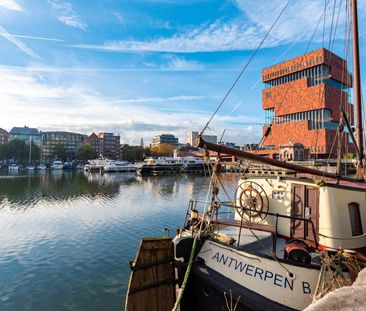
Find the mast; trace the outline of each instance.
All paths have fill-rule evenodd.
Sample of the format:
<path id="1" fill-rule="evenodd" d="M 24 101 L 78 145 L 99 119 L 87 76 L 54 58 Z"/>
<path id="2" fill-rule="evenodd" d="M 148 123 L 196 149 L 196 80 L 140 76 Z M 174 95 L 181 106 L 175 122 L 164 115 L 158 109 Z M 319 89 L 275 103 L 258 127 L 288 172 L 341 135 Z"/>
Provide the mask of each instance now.
<path id="1" fill-rule="evenodd" d="M 32 136 L 30 136 L 29 145 L 29 165 L 31 165 L 31 155 L 32 141 Z"/>
<path id="2" fill-rule="evenodd" d="M 356 130 L 356 138 L 359 151 L 359 155 L 357 173 L 357 178 L 363 179 L 364 173 L 364 167 L 363 163 L 364 157 L 363 132 L 362 119 L 362 107 L 361 98 L 360 67 L 359 46 L 358 23 L 357 4 L 357 0 L 351 0 L 352 19 L 353 55 L 353 77 L 354 99 L 355 112 Z"/>

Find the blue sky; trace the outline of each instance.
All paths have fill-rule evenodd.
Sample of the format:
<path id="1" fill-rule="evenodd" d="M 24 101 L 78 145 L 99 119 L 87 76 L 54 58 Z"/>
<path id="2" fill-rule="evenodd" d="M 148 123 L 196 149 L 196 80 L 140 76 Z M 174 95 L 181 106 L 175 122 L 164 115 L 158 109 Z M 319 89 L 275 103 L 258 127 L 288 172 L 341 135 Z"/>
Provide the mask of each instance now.
<path id="1" fill-rule="evenodd" d="M 184 143 L 188 130 L 201 130 L 285 4 L 285 0 L 127 0 L 113 1 L 91 0 L 87 1 L 33 0 L 0 0 L 0 127 L 10 130 L 12 126 L 23 126 L 38 127 L 42 130 L 66 130 L 87 133 L 103 131 L 112 131 L 120 134 L 122 143 L 139 143 L 142 136 L 147 144 L 153 135 L 160 132 L 175 133 Z M 210 126 L 207 133 L 220 135 L 226 129 L 225 139 L 239 143 L 259 142 L 264 115 L 261 109 L 261 69 L 289 58 L 303 54 L 324 8 L 324 0 L 292 0 L 282 17 Z M 324 46 L 328 48 L 332 19 L 332 11 L 336 12 L 333 25 L 340 11 L 333 50 L 340 56 L 344 56 L 345 0 L 328 0 L 327 11 L 310 46 L 310 51 L 323 46 L 323 28 L 325 40 Z M 366 42 L 366 3 L 359 1 L 361 41 L 362 75 L 365 78 Z"/>

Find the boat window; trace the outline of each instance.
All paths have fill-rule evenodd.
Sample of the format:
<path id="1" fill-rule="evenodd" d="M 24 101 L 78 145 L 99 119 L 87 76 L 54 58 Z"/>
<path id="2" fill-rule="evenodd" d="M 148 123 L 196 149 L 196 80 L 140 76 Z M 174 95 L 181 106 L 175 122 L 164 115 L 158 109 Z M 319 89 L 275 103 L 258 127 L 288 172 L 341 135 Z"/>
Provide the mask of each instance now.
<path id="1" fill-rule="evenodd" d="M 351 224 L 352 236 L 356 236 L 364 234 L 363 233 L 362 224 L 360 215 L 359 204 L 354 202 L 348 204 L 350 218 Z"/>
<path id="2" fill-rule="evenodd" d="M 284 191 L 272 191 L 272 199 L 279 200 L 283 200 L 284 198 Z"/>

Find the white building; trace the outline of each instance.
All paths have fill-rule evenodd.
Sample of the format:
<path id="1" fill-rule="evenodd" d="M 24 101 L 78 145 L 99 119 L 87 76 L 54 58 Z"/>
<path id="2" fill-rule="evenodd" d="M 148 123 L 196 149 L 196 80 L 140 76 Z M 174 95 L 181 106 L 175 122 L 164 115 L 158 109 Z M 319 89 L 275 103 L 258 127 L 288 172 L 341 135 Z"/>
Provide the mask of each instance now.
<path id="1" fill-rule="evenodd" d="M 195 146 L 195 141 L 198 137 L 199 133 L 196 131 L 190 131 L 188 134 L 188 136 L 187 143 L 191 145 L 191 146 Z M 204 140 L 211 143 L 217 144 L 217 136 L 215 135 L 202 135 L 203 140 Z"/>

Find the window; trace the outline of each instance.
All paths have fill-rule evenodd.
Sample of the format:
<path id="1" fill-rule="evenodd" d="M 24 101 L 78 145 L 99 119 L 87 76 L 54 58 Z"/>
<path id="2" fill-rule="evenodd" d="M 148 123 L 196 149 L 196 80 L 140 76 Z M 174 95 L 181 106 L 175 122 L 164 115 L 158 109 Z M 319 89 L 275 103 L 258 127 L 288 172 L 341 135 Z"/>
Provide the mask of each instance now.
<path id="1" fill-rule="evenodd" d="M 281 191 L 276 190 L 272 191 L 272 199 L 279 200 L 283 200 L 284 198 L 284 191 Z"/>
<path id="2" fill-rule="evenodd" d="M 349 213 L 350 217 L 351 227 L 352 232 L 352 236 L 356 236 L 364 234 L 363 233 L 362 224 L 360 215 L 359 204 L 354 202 L 348 204 Z"/>

